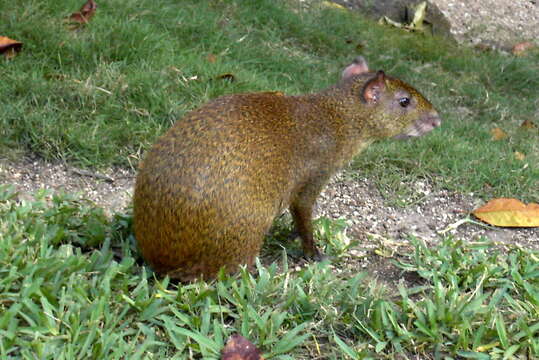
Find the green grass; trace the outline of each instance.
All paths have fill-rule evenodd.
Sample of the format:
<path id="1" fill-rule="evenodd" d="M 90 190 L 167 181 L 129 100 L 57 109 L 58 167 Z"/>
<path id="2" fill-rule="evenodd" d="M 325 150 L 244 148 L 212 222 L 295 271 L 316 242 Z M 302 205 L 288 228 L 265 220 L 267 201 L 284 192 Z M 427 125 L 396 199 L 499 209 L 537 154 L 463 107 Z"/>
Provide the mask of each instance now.
<path id="1" fill-rule="evenodd" d="M 0 357 L 32 359 L 141 359 L 168 358 L 172 359 L 217 358 L 228 337 L 238 331 L 256 344 L 268 359 L 341 359 L 413 357 L 445 359 L 503 359 L 539 357 L 539 253 L 514 247 L 502 252 L 487 241 L 469 244 L 447 237 L 431 249 L 418 239 L 411 238 L 412 250 L 394 256 L 392 261 L 406 274 L 415 277 L 414 285 L 402 281 L 388 289 L 370 280 L 368 274 L 348 267 L 342 273 L 331 269 L 354 259 L 344 249 L 348 246 L 340 224 L 322 220 L 317 225 L 319 240 L 327 253 L 335 257 L 332 263 L 313 264 L 300 270 L 288 268 L 286 255 L 267 267 L 258 264 L 255 274 L 244 271 L 233 277 L 221 275 L 219 281 L 176 286 L 167 279 L 157 280 L 142 263 L 134 247 L 130 227 L 131 216 L 119 215 L 110 220 L 91 204 L 70 196 L 39 192 L 34 201 L 18 201 L 12 190 L 4 186 L 0 192 L 0 230 L 3 236 L 0 246 Z"/>
<path id="2" fill-rule="evenodd" d="M 539 91 L 539 52 L 520 57 L 480 52 L 450 44 L 443 40 L 377 26 L 352 13 L 289 2 L 255 1 L 108 1 L 100 4 L 95 16 L 87 27 L 75 32 L 68 31 L 62 19 L 81 5 L 78 0 L 56 1 L 22 0 L 14 8 L 7 0 L 0 0 L 3 10 L 0 16 L 4 34 L 24 42 L 24 51 L 12 61 L 2 60 L 2 79 L 0 86 L 3 109 L 0 119 L 0 150 L 12 158 L 28 151 L 48 159 L 60 159 L 82 166 L 98 167 L 135 165 L 154 140 L 187 111 L 219 95 L 248 91 L 279 90 L 292 94 L 316 91 L 336 82 L 342 69 L 358 52 L 358 44 L 373 69 L 382 69 L 411 83 L 425 94 L 440 111 L 444 121 L 442 128 L 425 138 L 407 142 L 388 141 L 372 146 L 355 161 L 354 168 L 376 180 L 389 197 L 407 199 L 407 182 L 427 176 L 437 186 L 486 197 L 501 196 L 518 197 L 526 201 L 539 201 L 539 152 L 537 131 L 518 131 L 523 120 L 537 120 L 536 95 Z M 490 131 L 494 126 L 504 129 L 511 137 L 497 142 L 491 141 Z M 232 82 L 217 79 L 223 73 L 232 73 L 236 79 Z M 525 155 L 524 161 L 514 158 L 515 150 Z M 217 61 L 207 61 L 211 53 Z"/>

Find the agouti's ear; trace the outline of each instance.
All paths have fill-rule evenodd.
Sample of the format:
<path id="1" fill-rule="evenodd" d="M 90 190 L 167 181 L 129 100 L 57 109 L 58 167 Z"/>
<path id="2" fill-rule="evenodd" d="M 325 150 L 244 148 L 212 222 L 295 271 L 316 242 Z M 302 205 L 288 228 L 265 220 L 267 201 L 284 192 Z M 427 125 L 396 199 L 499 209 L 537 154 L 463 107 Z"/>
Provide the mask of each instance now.
<path id="1" fill-rule="evenodd" d="M 342 73 L 342 80 L 344 80 L 356 75 L 369 72 L 369 69 L 367 63 L 363 57 L 359 56 L 355 58 L 353 62 L 344 69 Z"/>
<path id="2" fill-rule="evenodd" d="M 380 97 L 386 86 L 385 81 L 385 73 L 381 70 L 379 70 L 374 78 L 370 79 L 364 86 L 362 91 L 362 95 L 364 102 L 368 103 L 375 104 L 379 101 Z"/>

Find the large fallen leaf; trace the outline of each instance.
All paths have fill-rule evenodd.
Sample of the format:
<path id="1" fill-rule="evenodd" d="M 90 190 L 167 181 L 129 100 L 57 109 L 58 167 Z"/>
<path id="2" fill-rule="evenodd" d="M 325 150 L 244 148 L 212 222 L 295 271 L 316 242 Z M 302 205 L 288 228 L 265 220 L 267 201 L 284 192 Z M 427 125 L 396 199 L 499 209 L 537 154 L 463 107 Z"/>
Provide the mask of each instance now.
<path id="1" fill-rule="evenodd" d="M 242 336 L 238 334 L 233 334 L 229 339 L 225 347 L 223 348 L 221 360 L 265 360 L 261 356 L 261 351 L 254 346 L 251 342 Z"/>
<path id="2" fill-rule="evenodd" d="M 16 53 L 20 51 L 23 45 L 21 42 L 8 38 L 9 37 L 0 36 L 0 54 L 3 54 L 6 58 L 10 59 L 16 55 Z"/>
<path id="3" fill-rule="evenodd" d="M 504 227 L 539 227 L 539 204 L 531 203 L 527 205 L 516 199 L 510 198 L 499 198 L 490 201 L 483 206 L 473 211 L 473 213 L 476 217 L 489 224 Z"/>
<path id="4" fill-rule="evenodd" d="M 96 2 L 93 0 L 87 0 L 87 2 L 83 5 L 79 11 L 72 14 L 71 15 L 68 20 L 73 23 L 84 24 L 88 23 L 95 13 L 97 6 Z"/>

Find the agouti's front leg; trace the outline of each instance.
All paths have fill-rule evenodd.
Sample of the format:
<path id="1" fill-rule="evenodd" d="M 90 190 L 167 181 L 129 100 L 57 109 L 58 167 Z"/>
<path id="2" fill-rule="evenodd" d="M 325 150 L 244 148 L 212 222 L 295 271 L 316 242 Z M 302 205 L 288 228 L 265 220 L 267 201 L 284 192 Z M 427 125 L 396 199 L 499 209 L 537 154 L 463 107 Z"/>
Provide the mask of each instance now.
<path id="1" fill-rule="evenodd" d="M 312 220 L 312 213 L 315 202 L 320 191 L 309 191 L 309 189 L 304 189 L 290 205 L 290 211 L 295 224 L 296 230 L 302 241 L 303 252 L 305 257 L 312 259 L 316 261 L 322 261 L 328 258 L 323 253 L 318 250 L 314 240 Z"/>

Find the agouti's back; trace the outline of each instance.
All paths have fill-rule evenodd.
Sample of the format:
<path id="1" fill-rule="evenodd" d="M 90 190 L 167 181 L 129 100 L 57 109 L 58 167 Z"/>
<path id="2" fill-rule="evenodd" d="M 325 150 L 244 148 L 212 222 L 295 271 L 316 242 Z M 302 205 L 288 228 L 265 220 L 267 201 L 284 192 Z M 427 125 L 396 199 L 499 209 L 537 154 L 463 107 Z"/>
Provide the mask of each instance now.
<path id="1" fill-rule="evenodd" d="M 378 138 L 399 135 L 417 136 L 439 125 L 439 117 L 430 104 L 415 90 L 399 80 L 387 77 L 382 73 L 369 73 L 365 61 L 359 58 L 345 69 L 342 83 L 321 93 L 302 96 L 288 96 L 275 92 L 231 95 L 216 99 L 187 115 L 162 136 L 148 153 L 139 170 L 134 194 L 135 235 L 143 256 L 157 272 L 187 281 L 197 278 L 213 278 L 223 265 L 228 272 L 235 271 L 240 264 L 252 264 L 275 217 L 289 206 L 307 256 L 320 257 L 312 238 L 311 213 L 316 198 L 330 176 L 362 149 Z M 401 104 L 408 95 L 410 105 Z"/>

